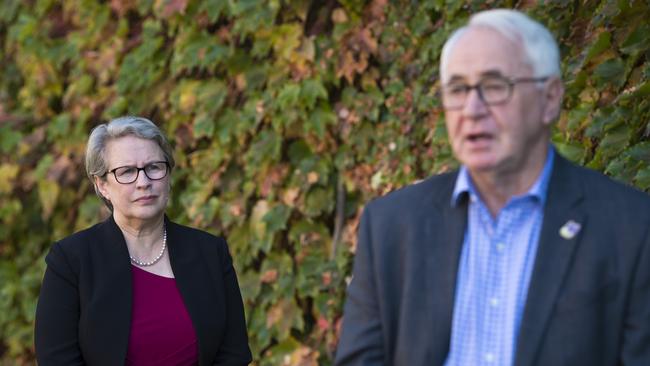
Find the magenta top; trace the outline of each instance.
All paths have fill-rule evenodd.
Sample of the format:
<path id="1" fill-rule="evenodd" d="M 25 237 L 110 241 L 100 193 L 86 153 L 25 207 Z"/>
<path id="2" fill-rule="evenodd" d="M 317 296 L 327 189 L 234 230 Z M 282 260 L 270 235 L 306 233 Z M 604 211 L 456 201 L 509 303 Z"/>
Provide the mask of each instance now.
<path id="1" fill-rule="evenodd" d="M 177 287 L 175 279 L 154 274 L 132 265 L 133 296 L 132 315 L 129 340 L 126 361 L 126 366 L 172 366 L 193 366 L 198 364 L 198 346 L 195 330 Z"/>

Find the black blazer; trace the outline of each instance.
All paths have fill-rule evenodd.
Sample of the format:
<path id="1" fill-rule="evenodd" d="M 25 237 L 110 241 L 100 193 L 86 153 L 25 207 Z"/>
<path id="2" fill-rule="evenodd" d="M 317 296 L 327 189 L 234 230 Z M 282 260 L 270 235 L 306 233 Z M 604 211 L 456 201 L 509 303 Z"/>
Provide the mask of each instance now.
<path id="1" fill-rule="evenodd" d="M 40 366 L 59 365 L 124 365 L 129 339 L 132 299 L 131 263 L 123 234 L 111 216 L 106 221 L 72 235 L 54 244 L 46 258 L 47 266 L 36 311 L 35 342 L 37 359 Z M 172 223 L 165 217 L 168 239 L 168 252 L 178 288 L 194 326 L 198 341 L 199 365 L 247 365 L 251 360 L 242 301 L 235 273 L 225 240 L 202 231 Z"/>
<path id="2" fill-rule="evenodd" d="M 578 167 L 556 155 L 547 195 L 537 253 L 515 352 L 514 364 L 518 366 L 577 366 L 650 365 L 650 196 L 614 182 L 601 174 Z M 467 219 L 467 201 L 455 208 L 450 204 L 457 173 L 436 176 L 373 201 L 365 208 L 359 229 L 359 238 L 352 277 L 344 311 L 342 332 L 337 352 L 337 365 L 387 365 L 432 366 L 443 365 L 448 354 L 458 265 Z M 559 231 L 570 219 L 581 224 L 581 230 L 572 238 L 564 238 Z"/>

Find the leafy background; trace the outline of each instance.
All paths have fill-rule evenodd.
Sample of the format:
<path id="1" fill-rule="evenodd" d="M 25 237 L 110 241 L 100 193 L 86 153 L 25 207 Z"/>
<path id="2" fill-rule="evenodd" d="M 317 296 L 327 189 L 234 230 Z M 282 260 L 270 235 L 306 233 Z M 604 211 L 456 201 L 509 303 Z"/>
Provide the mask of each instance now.
<path id="1" fill-rule="evenodd" d="M 251 345 L 257 365 L 330 365 L 340 328 L 342 304 L 355 250 L 355 231 L 363 204 L 373 197 L 454 166 L 439 105 L 436 95 L 439 51 L 448 34 L 475 11 L 496 7 L 517 7 L 549 25 L 561 44 L 567 93 L 553 139 L 560 151 L 571 159 L 647 191 L 650 187 L 650 44 L 649 7 L 646 1 L 543 1 L 231 0 L 209 1 L 169 0 L 68 0 L 4 0 L 0 6 L 0 352 L 0 364 L 33 364 L 33 320 L 45 255 L 52 242 L 103 219 L 107 214 L 84 176 L 82 162 L 87 135 L 93 126 L 124 114 L 144 115 L 159 124 L 173 141 L 179 166 L 173 173 L 173 192 L 168 212 L 173 220 L 227 236 L 234 257 L 245 303 Z"/>

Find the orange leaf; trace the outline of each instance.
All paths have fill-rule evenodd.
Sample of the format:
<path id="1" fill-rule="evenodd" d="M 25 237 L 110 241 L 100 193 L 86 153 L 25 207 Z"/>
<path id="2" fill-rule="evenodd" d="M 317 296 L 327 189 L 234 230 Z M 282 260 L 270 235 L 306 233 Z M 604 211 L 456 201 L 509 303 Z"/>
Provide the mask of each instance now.
<path id="1" fill-rule="evenodd" d="M 184 14 L 188 4 L 188 0 L 156 0 L 156 8 L 161 9 L 161 16 L 164 18 L 168 18 L 176 14 Z"/>
<path id="2" fill-rule="evenodd" d="M 276 281 L 278 277 L 278 271 L 275 269 L 271 269 L 264 272 L 259 280 L 263 283 L 272 283 Z"/>

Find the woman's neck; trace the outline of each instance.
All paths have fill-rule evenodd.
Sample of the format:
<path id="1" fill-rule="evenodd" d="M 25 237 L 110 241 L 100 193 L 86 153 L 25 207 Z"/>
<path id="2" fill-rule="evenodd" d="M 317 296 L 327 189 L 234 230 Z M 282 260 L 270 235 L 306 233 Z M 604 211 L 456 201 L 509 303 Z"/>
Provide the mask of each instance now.
<path id="1" fill-rule="evenodd" d="M 163 214 L 159 217 L 151 220 L 129 220 L 119 216 L 120 215 L 114 215 L 114 219 L 117 225 L 121 230 L 124 236 L 130 251 L 131 251 L 138 247 L 145 249 L 149 249 L 160 246 L 163 235 L 164 227 L 164 218 Z"/>

